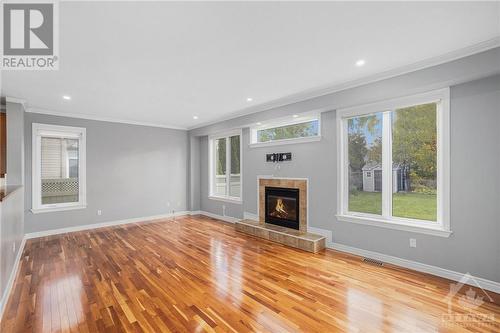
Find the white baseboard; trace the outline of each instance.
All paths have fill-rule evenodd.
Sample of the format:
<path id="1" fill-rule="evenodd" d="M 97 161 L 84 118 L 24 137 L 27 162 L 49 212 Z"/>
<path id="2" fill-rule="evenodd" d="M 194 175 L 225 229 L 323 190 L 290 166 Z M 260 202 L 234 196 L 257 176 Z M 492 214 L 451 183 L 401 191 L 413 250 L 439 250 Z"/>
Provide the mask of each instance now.
<path id="1" fill-rule="evenodd" d="M 333 243 L 326 247 L 336 250 L 364 257 L 375 259 L 387 263 L 421 272 L 449 279 L 454 281 L 461 282 L 466 274 L 469 274 L 476 284 L 485 290 L 491 291 L 500 294 L 500 283 L 482 278 L 474 276 L 468 273 L 461 273 L 430 265 L 405 259 L 383 254 L 336 243 Z"/>
<path id="2" fill-rule="evenodd" d="M 332 235 L 332 231 L 330 230 L 319 228 L 315 227 L 307 226 L 307 231 L 311 233 L 317 234 L 325 237 L 325 244 L 327 248 L 333 248 Z"/>
<path id="3" fill-rule="evenodd" d="M 90 224 L 71 227 L 55 229 L 37 232 L 29 233 L 25 234 L 25 238 L 29 239 L 48 236 L 53 235 L 86 230 L 101 228 L 106 227 L 140 222 L 169 218 L 176 216 L 180 216 L 187 215 L 191 212 L 188 211 L 180 211 L 180 212 L 150 216 L 111 221 L 100 223 Z"/>
<path id="4" fill-rule="evenodd" d="M 3 294 L 0 300 L 0 322 L 3 317 L 3 314 L 13 287 L 18 270 L 19 266 L 26 242 L 26 238 L 23 238 L 19 247 L 18 252 L 16 256 L 15 261 L 13 266 L 6 286 Z"/>
<path id="5" fill-rule="evenodd" d="M 205 215 L 205 216 L 231 223 L 234 223 L 240 220 L 239 218 L 232 217 L 228 216 L 224 216 L 208 212 L 204 211 L 192 211 L 188 214 L 193 215 Z"/>
<path id="6" fill-rule="evenodd" d="M 244 212 L 243 216 L 245 220 L 246 219 L 255 221 L 259 221 L 259 216 L 256 214 L 248 212 Z"/>

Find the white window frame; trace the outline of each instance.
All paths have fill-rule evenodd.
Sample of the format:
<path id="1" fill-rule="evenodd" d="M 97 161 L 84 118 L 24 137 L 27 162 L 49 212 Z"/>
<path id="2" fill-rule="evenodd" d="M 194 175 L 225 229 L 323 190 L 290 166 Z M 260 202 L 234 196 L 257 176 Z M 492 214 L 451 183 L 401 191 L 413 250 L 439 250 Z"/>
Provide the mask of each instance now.
<path id="1" fill-rule="evenodd" d="M 237 129 L 235 130 L 229 131 L 209 136 L 208 148 L 209 156 L 209 199 L 222 201 L 239 204 L 242 204 L 243 184 L 243 160 L 242 139 L 243 141 L 242 133 L 242 129 Z M 214 190 L 215 182 L 215 174 L 216 152 L 214 148 L 215 141 L 226 137 L 226 191 L 227 195 L 222 195 L 216 194 Z M 229 195 L 230 191 L 231 161 L 230 141 L 229 138 L 233 136 L 240 136 L 240 197 L 234 197 Z"/>
<path id="2" fill-rule="evenodd" d="M 32 207 L 31 211 L 36 214 L 37 213 L 61 211 L 86 208 L 87 204 L 86 199 L 86 128 L 34 123 L 32 125 Z M 79 162 L 78 169 L 79 177 L 79 202 L 48 204 L 42 204 L 41 199 L 41 137 L 65 138 L 72 139 L 78 139 L 79 145 Z"/>
<path id="3" fill-rule="evenodd" d="M 337 201 L 337 219 L 341 221 L 427 234 L 444 237 L 448 237 L 452 233 L 450 227 L 450 120 L 450 88 L 446 88 L 420 94 L 337 110 L 337 152 L 338 156 L 337 175 L 338 196 Z M 428 103 L 437 103 L 437 221 L 428 221 L 408 218 L 392 217 L 392 128 L 390 112 L 401 108 Z M 383 179 L 387 180 L 382 183 L 382 215 L 354 212 L 348 211 L 348 201 L 349 193 L 348 189 L 347 120 L 353 117 L 373 114 L 383 112 L 382 121 L 382 153 Z"/>
<path id="4" fill-rule="evenodd" d="M 254 148 L 257 147 L 264 147 L 276 145 L 294 144 L 304 142 L 313 142 L 321 140 L 321 112 L 309 112 L 307 113 L 302 113 L 295 118 L 291 116 L 275 119 L 267 121 L 262 124 L 254 124 L 250 126 L 250 142 L 249 146 Z M 318 135 L 313 136 L 292 138 L 288 139 L 272 140 L 264 142 L 257 142 L 257 135 L 258 131 L 279 127 L 299 124 L 318 120 Z"/>

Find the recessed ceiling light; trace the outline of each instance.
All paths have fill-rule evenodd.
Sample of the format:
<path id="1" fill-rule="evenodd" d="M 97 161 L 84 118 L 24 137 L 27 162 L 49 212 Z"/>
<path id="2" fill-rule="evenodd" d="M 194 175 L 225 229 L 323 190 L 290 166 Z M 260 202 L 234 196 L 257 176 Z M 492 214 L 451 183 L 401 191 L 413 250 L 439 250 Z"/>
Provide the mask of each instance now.
<path id="1" fill-rule="evenodd" d="M 255 123 L 259 126 L 263 124 L 260 122 Z"/>
<path id="2" fill-rule="evenodd" d="M 294 117 L 292 118 L 298 118 L 300 116 L 296 114 L 292 116 Z"/>
<path id="3" fill-rule="evenodd" d="M 65 100 L 71 100 L 71 96 L 67 95 L 64 95 L 61 97 Z"/>
<path id="4" fill-rule="evenodd" d="M 364 66 L 366 62 L 364 59 L 358 59 L 360 60 L 356 61 L 355 65 L 358 67 Z"/>
<path id="5" fill-rule="evenodd" d="M 252 102 L 253 100 L 253 98 L 249 97 L 245 100 L 247 100 L 247 102 Z"/>
<path id="6" fill-rule="evenodd" d="M 199 118 L 199 117 L 195 115 L 194 117 L 193 115 L 193 119 L 196 120 Z"/>

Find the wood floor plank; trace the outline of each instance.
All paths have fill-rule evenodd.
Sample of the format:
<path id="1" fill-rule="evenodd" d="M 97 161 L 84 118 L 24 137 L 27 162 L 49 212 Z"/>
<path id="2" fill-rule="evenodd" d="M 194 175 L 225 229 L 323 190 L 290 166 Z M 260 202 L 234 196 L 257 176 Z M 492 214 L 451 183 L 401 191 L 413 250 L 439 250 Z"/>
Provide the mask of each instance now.
<path id="1" fill-rule="evenodd" d="M 26 244 L 15 283 L 0 325 L 0 332 L 247 332 L 500 332 L 500 295 L 489 293 L 494 302 L 467 303 L 468 285 L 448 302 L 447 297 L 452 281 L 389 265 L 381 267 L 366 263 L 356 256 L 329 250 L 314 254 L 286 247 L 236 232 L 232 225 L 201 216 L 193 216 L 83 231 L 29 240 Z M 470 288 L 477 296 L 482 290 Z"/>

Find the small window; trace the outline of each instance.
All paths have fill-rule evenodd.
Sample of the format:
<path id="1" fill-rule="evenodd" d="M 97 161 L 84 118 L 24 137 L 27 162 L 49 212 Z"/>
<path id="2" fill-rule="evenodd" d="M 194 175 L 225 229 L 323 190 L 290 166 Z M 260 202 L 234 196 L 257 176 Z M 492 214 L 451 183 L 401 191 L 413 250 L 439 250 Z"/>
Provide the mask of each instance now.
<path id="1" fill-rule="evenodd" d="M 320 138 L 320 121 L 319 114 L 309 115 L 298 115 L 285 119 L 281 119 L 270 121 L 267 123 L 259 123 L 251 128 L 251 145 L 263 145 L 275 143 L 277 144 L 281 144 L 289 142 L 292 143 L 299 141 L 314 141 Z"/>
<path id="2" fill-rule="evenodd" d="M 339 143 L 339 193 L 338 218 L 347 221 L 413 231 L 423 228 L 432 230 L 432 234 L 447 236 L 450 232 L 449 218 L 449 89 L 337 111 Z"/>
<path id="3" fill-rule="evenodd" d="M 53 211 L 80 208 L 84 208 L 86 204 L 85 189 L 85 128 L 80 128 L 40 124 L 33 124 L 33 193 L 33 212 Z"/>
<path id="4" fill-rule="evenodd" d="M 217 199 L 222 199 L 230 201 L 241 201 L 242 186 L 241 167 L 241 131 L 235 131 L 223 135 L 211 136 L 209 141 L 210 159 L 210 197 Z"/>

